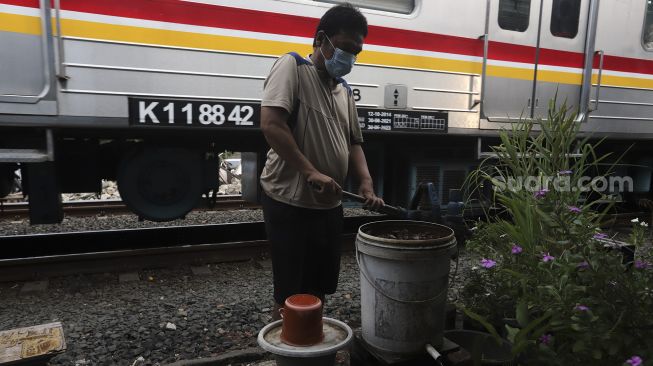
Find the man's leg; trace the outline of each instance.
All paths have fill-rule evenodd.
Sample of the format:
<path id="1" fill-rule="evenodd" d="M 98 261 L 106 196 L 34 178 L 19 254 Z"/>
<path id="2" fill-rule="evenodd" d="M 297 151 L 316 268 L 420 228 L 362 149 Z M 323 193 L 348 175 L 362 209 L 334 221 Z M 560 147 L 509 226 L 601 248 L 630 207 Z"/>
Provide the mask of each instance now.
<path id="1" fill-rule="evenodd" d="M 283 308 L 283 305 L 276 303 L 276 301 L 275 301 L 271 315 L 271 321 L 273 322 L 281 319 L 280 309 Z"/>
<path id="2" fill-rule="evenodd" d="M 278 309 L 282 307 L 287 297 L 301 292 L 301 286 L 305 265 L 304 260 L 306 248 L 306 238 L 309 234 L 306 222 L 306 209 L 299 208 L 282 203 L 263 195 L 262 202 L 267 235 L 270 247 L 273 271 L 274 299 L 275 303 L 272 316 L 274 321 L 280 318 Z"/>
<path id="3" fill-rule="evenodd" d="M 342 207 L 321 211 L 318 218 L 311 222 L 311 237 L 307 244 L 309 248 L 306 253 L 306 277 L 302 285 L 304 291 L 320 297 L 324 305 L 325 294 L 333 294 L 336 290 L 339 276 L 342 245 L 342 230 L 343 224 L 342 211 Z"/>

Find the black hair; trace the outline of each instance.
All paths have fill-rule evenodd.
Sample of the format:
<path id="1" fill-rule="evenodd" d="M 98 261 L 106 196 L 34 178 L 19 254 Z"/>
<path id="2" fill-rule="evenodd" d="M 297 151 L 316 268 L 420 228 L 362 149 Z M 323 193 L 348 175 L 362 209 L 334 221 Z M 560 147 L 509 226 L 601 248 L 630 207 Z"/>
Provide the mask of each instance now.
<path id="1" fill-rule="evenodd" d="M 367 21 L 364 15 L 357 9 L 349 3 L 344 3 L 330 8 L 321 18 L 315 33 L 313 45 L 315 47 L 315 40 L 319 31 L 324 31 L 329 38 L 341 32 L 352 34 L 361 34 L 364 38 L 368 35 Z"/>

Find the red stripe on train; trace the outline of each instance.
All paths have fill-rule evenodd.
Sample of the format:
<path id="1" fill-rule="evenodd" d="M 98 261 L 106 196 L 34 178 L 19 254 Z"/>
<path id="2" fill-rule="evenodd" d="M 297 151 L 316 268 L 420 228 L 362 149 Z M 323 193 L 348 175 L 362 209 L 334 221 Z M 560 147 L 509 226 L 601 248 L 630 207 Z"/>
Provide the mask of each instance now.
<path id="1" fill-rule="evenodd" d="M 307 17 L 254 10 L 172 0 L 115 0 L 109 1 L 61 0 L 62 9 L 66 10 L 131 18 L 220 28 L 312 38 L 319 19 Z M 376 26 L 370 26 L 366 44 L 481 57 L 483 56 L 483 40 L 469 38 Z M 535 47 L 491 41 L 489 45 L 489 59 L 494 60 L 527 63 L 535 63 Z M 604 69 L 617 71 L 653 74 L 653 61 L 631 58 L 605 55 Z M 583 67 L 584 55 L 580 53 L 550 49 L 540 49 L 540 63 L 546 65 L 579 68 Z M 38 0 L 0 0 L 0 3 L 31 7 L 39 7 Z"/>

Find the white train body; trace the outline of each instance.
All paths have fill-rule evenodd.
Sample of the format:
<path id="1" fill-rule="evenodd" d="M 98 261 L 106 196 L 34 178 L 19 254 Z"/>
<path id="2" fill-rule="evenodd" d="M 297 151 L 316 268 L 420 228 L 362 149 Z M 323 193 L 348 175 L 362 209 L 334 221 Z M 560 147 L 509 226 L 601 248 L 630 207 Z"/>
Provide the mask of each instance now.
<path id="1" fill-rule="evenodd" d="M 290 51 L 309 55 L 314 31 L 321 15 L 333 4 L 323 1 L 301 0 L 123 0 L 109 1 L 57 0 L 52 7 L 47 0 L 0 0 L 0 139 L 0 163 L 43 164 L 58 160 L 58 175 L 75 173 L 73 164 L 62 160 L 67 151 L 94 151 L 77 167 L 89 166 L 98 155 L 97 163 L 114 162 L 114 169 L 99 170 L 89 181 L 120 176 L 127 149 L 181 148 L 192 152 L 228 149 L 261 153 L 262 139 L 256 129 L 263 82 L 275 58 Z M 557 93 L 558 99 L 578 108 L 585 132 L 614 139 L 637 140 L 653 138 L 653 34 L 647 35 L 653 19 L 651 0 L 408 0 L 360 1 L 354 1 L 366 16 L 371 27 L 364 48 L 352 73 L 346 77 L 358 100 L 359 120 L 373 152 L 380 153 L 375 169 L 379 186 L 400 202 L 408 193 L 398 186 L 414 187 L 416 181 L 427 177 L 439 181 L 443 202 L 448 198 L 446 179 L 460 180 L 460 173 L 473 165 L 483 144 L 480 138 L 495 136 L 497 130 L 522 117 L 545 117 L 549 100 Z M 406 181 L 389 182 L 388 163 L 383 162 L 395 150 L 411 161 Z M 471 151 L 436 157 L 441 152 L 436 145 Z M 138 211 L 147 218 L 153 208 Z M 210 181 L 201 190 L 215 187 Z M 65 184 L 57 190 L 69 191 Z"/>

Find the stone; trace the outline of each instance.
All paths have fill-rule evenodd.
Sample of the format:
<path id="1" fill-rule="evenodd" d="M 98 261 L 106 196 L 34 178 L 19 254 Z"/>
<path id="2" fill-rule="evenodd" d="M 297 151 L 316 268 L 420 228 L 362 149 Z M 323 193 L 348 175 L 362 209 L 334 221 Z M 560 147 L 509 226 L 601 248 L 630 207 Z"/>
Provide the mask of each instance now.
<path id="1" fill-rule="evenodd" d="M 176 330 L 177 328 L 175 324 L 169 322 L 165 325 L 165 329 L 170 330 Z"/>
<path id="2" fill-rule="evenodd" d="M 140 279 L 139 274 L 136 272 L 124 272 L 119 274 L 119 283 L 123 283 L 130 282 L 139 281 Z"/>
<path id="3" fill-rule="evenodd" d="M 40 281 L 32 281 L 24 283 L 24 284 L 20 291 L 21 294 L 27 294 L 31 293 L 42 292 L 46 290 L 49 284 L 48 280 L 44 280 Z"/>
<path id="4" fill-rule="evenodd" d="M 191 272 L 196 276 L 208 275 L 212 274 L 211 270 L 206 266 L 191 266 Z"/>

